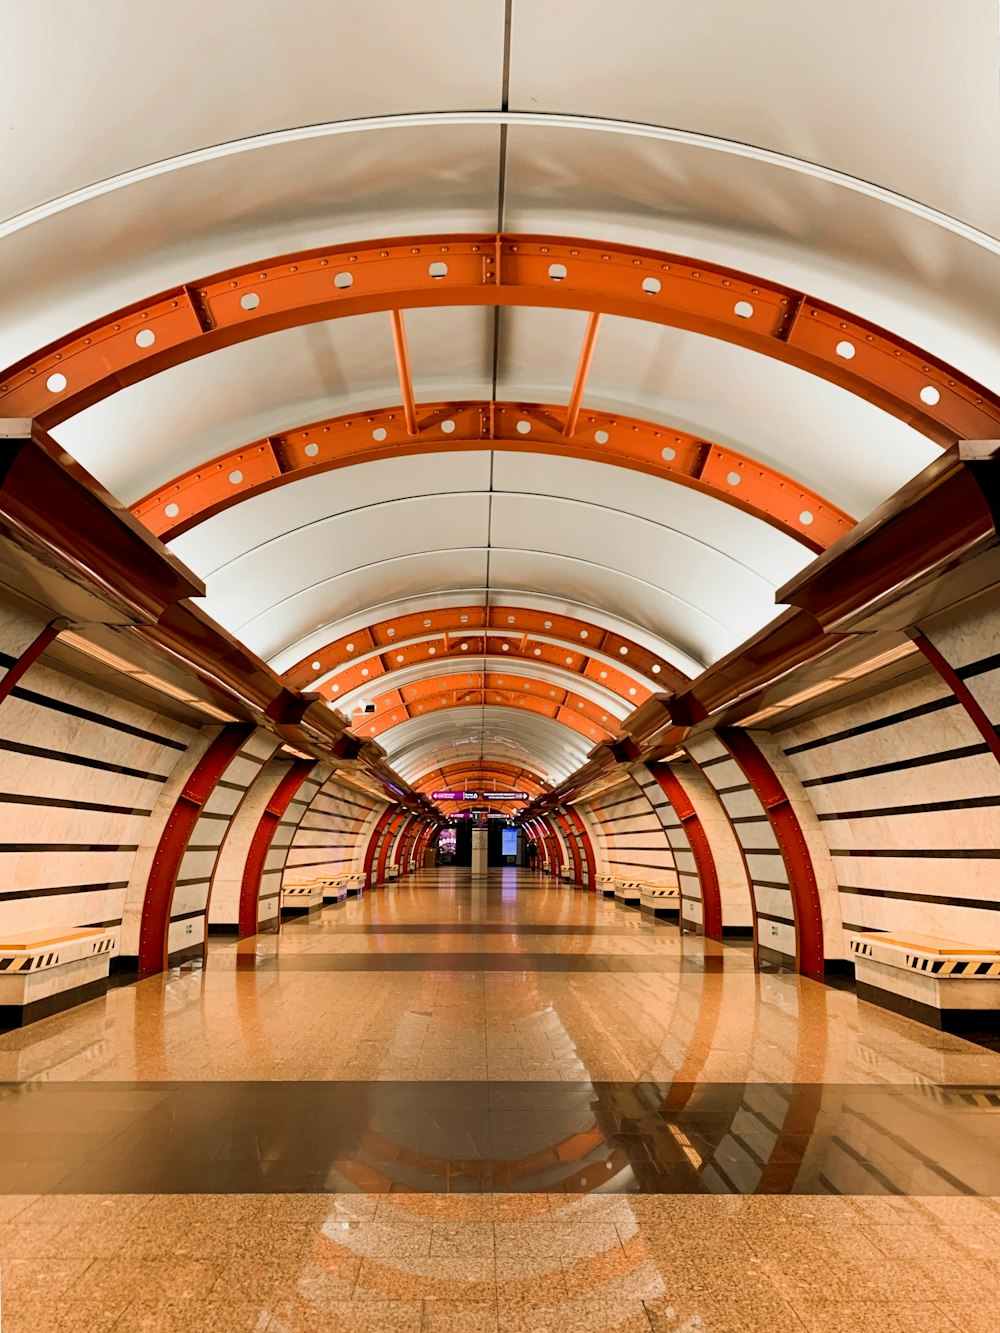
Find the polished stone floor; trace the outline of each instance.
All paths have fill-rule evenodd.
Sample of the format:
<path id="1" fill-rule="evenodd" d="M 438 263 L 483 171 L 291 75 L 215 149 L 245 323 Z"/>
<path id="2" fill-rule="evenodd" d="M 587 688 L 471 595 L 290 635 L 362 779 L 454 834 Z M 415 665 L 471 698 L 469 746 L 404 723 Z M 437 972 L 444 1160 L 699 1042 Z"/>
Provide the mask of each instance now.
<path id="1" fill-rule="evenodd" d="M 530 874 L 505 871 L 474 888 L 465 871 L 437 871 L 285 926 L 280 935 L 212 944 L 208 963 L 120 988 L 77 1010 L 0 1037 L 0 1281 L 3 1333 L 13 1330 L 481 1330 L 859 1330 L 1000 1330 L 993 1294 L 1000 1278 L 1000 1054 L 859 1002 L 851 991 L 753 968 L 749 949 L 679 936 L 677 928 Z"/>

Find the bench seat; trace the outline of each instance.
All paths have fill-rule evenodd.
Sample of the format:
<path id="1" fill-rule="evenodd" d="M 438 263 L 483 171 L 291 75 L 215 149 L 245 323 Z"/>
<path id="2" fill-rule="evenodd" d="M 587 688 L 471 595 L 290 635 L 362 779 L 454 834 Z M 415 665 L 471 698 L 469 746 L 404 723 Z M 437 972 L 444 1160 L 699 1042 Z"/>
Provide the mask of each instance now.
<path id="1" fill-rule="evenodd" d="M 307 914 L 322 907 L 324 896 L 324 884 L 320 879 L 307 882 L 295 882 L 283 884 L 281 892 L 281 915 L 294 916 Z"/>
<path id="2" fill-rule="evenodd" d="M 614 886 L 614 897 L 616 902 L 628 907 L 639 908 L 641 904 L 642 881 L 636 880 L 628 880 L 616 879 Z"/>
<path id="3" fill-rule="evenodd" d="M 678 920 L 680 905 L 679 884 L 659 881 L 645 881 L 641 888 L 641 910 L 658 918 L 674 920 Z"/>
<path id="4" fill-rule="evenodd" d="M 107 989 L 111 960 L 118 952 L 117 932 L 93 927 L 81 927 L 6 933 L 0 936 L 0 1029 L 16 1028 L 104 994 Z"/>
<path id="5" fill-rule="evenodd" d="M 848 944 L 855 968 L 858 996 L 947 1031 L 1000 1031 L 1000 947 L 950 940 L 935 936 L 894 932 L 865 932 L 849 935 Z"/>

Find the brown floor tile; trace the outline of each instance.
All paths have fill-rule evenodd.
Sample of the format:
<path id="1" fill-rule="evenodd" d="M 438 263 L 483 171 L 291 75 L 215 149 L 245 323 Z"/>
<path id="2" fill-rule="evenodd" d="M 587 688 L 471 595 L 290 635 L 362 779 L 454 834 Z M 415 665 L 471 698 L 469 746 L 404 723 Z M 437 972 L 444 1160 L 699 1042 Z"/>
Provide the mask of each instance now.
<path id="1" fill-rule="evenodd" d="M 496 1301 L 474 1302 L 458 1300 L 425 1300 L 421 1333 L 496 1333 L 499 1327 L 499 1314 Z"/>
<path id="2" fill-rule="evenodd" d="M 266 1333 L 419 1333 L 422 1321 L 423 1307 L 421 1302 L 386 1301 L 361 1304 L 354 1302 L 337 1302 L 314 1308 L 287 1301 L 274 1311 Z"/>
<path id="3" fill-rule="evenodd" d="M 810 1333 L 830 1333 L 831 1329 L 851 1330 L 851 1333 L 947 1333 L 954 1328 L 969 1328 L 968 1324 L 956 1324 L 941 1306 L 929 1303 L 859 1302 L 836 1303 L 824 1302 L 812 1303 L 797 1301 L 793 1307 L 798 1318 Z M 994 1311 L 994 1323 L 988 1327 L 997 1328 Z"/>

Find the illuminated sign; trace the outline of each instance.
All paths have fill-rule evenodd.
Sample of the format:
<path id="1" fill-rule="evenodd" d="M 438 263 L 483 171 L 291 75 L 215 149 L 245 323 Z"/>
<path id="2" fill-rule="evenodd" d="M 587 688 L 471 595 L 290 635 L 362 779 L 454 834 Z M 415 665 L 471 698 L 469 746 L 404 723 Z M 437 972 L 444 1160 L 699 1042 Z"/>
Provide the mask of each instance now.
<path id="1" fill-rule="evenodd" d="M 491 791 L 432 791 L 431 796 L 434 801 L 446 801 L 475 800 L 509 802 L 525 802 L 529 800 L 529 793 L 522 791 L 499 792 Z"/>

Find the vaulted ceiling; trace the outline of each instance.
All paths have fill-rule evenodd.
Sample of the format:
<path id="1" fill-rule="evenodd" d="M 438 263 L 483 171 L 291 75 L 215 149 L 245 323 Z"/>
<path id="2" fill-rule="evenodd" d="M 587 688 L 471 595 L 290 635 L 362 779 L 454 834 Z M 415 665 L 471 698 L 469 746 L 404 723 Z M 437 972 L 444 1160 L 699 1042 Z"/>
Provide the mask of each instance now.
<path id="1" fill-rule="evenodd" d="M 138 6 L 105 0 L 87 51 L 55 6 L 12 0 L 5 9 L 4 130 L 0 280 L 0 413 L 41 416 L 61 444 L 207 581 L 206 610 L 297 684 L 321 691 L 416 785 L 439 771 L 559 782 L 647 695 L 697 674 L 775 616 L 774 590 L 935 456 L 952 437 L 991 429 L 989 390 L 1000 391 L 1000 311 L 994 275 L 1000 214 L 995 8 L 991 0 L 964 0 L 961 23 L 937 0 L 904 4 L 621 0 L 437 0 L 434 5 L 277 4 Z"/>

